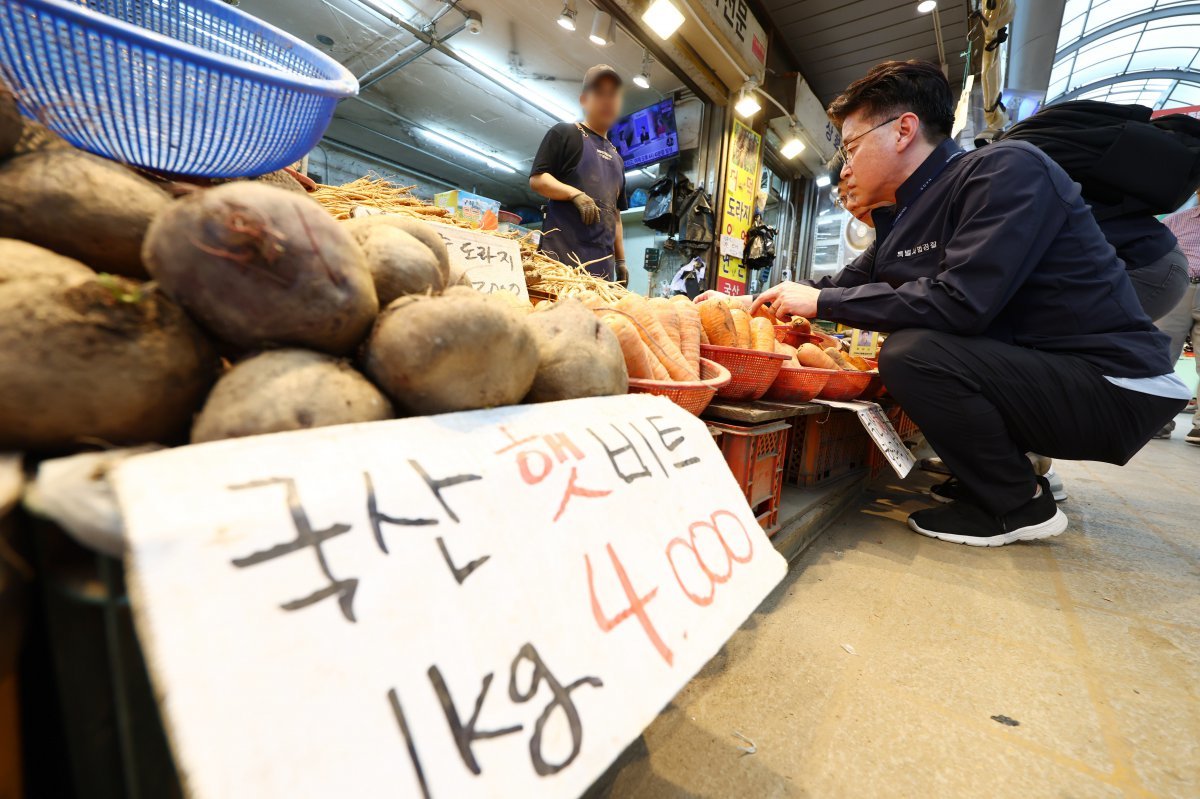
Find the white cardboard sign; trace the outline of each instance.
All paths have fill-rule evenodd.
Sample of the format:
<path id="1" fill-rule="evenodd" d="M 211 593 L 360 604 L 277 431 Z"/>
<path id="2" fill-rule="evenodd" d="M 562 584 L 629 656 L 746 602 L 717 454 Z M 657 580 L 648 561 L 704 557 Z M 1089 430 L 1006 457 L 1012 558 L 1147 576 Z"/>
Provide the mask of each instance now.
<path id="1" fill-rule="evenodd" d="M 704 424 L 661 397 L 629 395 L 302 431 L 178 448 L 131 459 L 114 476 L 129 535 L 128 576 L 139 636 L 159 696 L 178 765 L 190 795 L 201 799 L 401 796 L 570 797 L 585 790 L 719 648 L 783 576 L 786 566 L 760 529 Z"/>
<path id="2" fill-rule="evenodd" d="M 509 292 L 528 300 L 528 294 L 519 245 L 515 240 L 505 237 L 443 224 L 436 224 L 435 228 L 446 243 L 450 259 L 451 281 L 456 281 L 464 274 L 475 289 L 484 293 Z"/>
<path id="3" fill-rule="evenodd" d="M 916 462 L 911 452 L 901 439 L 887 415 L 877 403 L 864 401 L 833 401 L 817 399 L 814 402 L 833 407 L 854 411 L 862 425 L 886 459 L 900 478 L 906 477 L 914 467 Z"/>

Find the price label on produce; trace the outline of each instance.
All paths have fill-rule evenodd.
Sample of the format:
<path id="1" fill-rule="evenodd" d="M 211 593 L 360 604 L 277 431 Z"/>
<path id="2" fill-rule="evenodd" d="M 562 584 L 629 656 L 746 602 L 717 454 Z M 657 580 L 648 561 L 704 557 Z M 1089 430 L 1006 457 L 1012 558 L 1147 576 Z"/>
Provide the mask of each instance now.
<path id="1" fill-rule="evenodd" d="M 704 423 L 660 397 L 628 395 L 301 431 L 182 447 L 126 461 L 114 477 L 128 536 L 127 576 L 137 627 L 181 773 L 192 797 L 467 796 L 576 797 L 590 785 L 720 647 L 784 575 L 785 565 L 760 528 Z"/>
<path id="2" fill-rule="evenodd" d="M 435 228 L 446 243 L 448 249 L 452 282 L 465 275 L 473 287 L 484 293 L 509 292 L 528 300 L 528 292 L 524 275 L 519 244 L 515 240 L 498 235 L 441 224 L 435 224 Z"/>

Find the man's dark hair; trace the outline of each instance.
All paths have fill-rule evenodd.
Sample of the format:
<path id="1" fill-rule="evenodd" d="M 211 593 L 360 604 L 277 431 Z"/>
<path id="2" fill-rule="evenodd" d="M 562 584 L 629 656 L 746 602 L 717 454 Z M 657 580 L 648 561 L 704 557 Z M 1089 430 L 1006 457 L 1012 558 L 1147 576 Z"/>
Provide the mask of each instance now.
<path id="1" fill-rule="evenodd" d="M 936 143 L 950 136 L 955 104 L 948 81 L 939 66 L 926 60 L 885 61 L 870 70 L 867 75 L 851 84 L 828 107 L 827 114 L 840 128 L 846 117 L 855 112 L 864 111 L 873 120 L 879 121 L 905 112 L 912 112 L 918 117 L 927 140 Z"/>

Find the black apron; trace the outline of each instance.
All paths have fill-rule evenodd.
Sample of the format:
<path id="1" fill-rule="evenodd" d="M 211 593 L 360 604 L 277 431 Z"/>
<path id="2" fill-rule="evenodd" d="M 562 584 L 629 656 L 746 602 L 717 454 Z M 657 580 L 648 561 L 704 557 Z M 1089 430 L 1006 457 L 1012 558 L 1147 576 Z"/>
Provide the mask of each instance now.
<path id="1" fill-rule="evenodd" d="M 601 214 L 599 222 L 589 226 L 584 224 L 576 207 L 571 201 L 549 200 L 540 249 L 548 255 L 565 264 L 571 265 L 586 264 L 588 272 L 609 280 L 615 280 L 615 239 L 619 210 L 617 206 L 624 179 L 624 162 L 614 146 L 605 138 L 576 123 L 583 140 L 581 157 L 575 168 L 567 176 L 553 175 L 560 181 L 584 192 L 596 202 Z"/>

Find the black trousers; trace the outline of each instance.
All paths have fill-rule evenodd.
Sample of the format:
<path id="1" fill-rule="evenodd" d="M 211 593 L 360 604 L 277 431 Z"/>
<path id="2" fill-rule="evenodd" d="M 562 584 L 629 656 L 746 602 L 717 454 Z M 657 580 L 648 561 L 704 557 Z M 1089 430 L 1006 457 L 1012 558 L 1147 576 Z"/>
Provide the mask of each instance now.
<path id="1" fill-rule="evenodd" d="M 886 387 L 918 426 L 952 473 L 995 515 L 1006 514 L 1028 501 L 1036 491 L 1036 477 L 1026 452 L 1073 460 L 1094 460 L 1123 465 L 1187 403 L 1120 388 L 1108 382 L 1094 365 L 1069 355 L 1050 354 L 981 337 L 964 337 L 929 330 L 909 329 L 890 334 L 880 354 L 879 367 Z"/>

